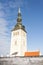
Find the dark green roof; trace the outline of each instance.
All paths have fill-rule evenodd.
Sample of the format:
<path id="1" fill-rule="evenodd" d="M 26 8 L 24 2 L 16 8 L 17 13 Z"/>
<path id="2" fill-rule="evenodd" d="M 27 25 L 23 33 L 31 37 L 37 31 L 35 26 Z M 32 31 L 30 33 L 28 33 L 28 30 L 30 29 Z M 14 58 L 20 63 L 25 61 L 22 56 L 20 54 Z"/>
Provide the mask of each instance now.
<path id="1" fill-rule="evenodd" d="M 24 30 L 26 33 L 25 26 L 21 24 L 16 24 L 12 31 L 14 31 L 20 29 Z"/>
<path id="2" fill-rule="evenodd" d="M 20 29 L 24 30 L 26 33 L 25 27 L 26 26 L 22 25 L 22 21 L 20 9 L 19 8 L 17 20 L 17 24 L 15 26 L 12 31 L 14 31 Z"/>

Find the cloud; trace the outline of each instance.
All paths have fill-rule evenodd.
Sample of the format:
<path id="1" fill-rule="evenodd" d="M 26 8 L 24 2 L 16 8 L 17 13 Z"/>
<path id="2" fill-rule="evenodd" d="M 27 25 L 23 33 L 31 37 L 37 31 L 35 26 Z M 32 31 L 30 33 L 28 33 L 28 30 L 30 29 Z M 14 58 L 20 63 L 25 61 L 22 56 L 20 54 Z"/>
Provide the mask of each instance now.
<path id="1" fill-rule="evenodd" d="M 4 7 L 2 3 L 0 1 L 0 43 L 2 39 L 4 39 L 5 36 L 3 36 L 7 33 L 5 33 L 7 29 L 7 24 L 8 26 L 7 22 L 4 17 L 5 17 L 6 14 L 5 13 L 3 9 L 4 9 Z"/>
<path id="2" fill-rule="evenodd" d="M 10 30 L 9 27 L 11 28 L 11 26 L 10 26 L 12 23 L 8 22 L 6 19 L 6 18 L 9 18 L 10 16 L 14 16 L 12 14 L 15 14 L 13 13 L 11 14 L 11 8 L 15 8 L 15 7 L 18 7 L 20 5 L 18 1 L 13 2 L 13 1 L 9 1 L 8 3 L 6 2 L 6 3 L 2 3 L 2 2 L 0 2 L 0 54 L 6 54 L 7 52 L 10 52 L 8 50 L 9 49 L 9 43 L 10 43 Z M 6 53 L 3 53 L 6 52 Z M 20 2 L 20 3 L 22 3 Z M 10 24 L 9 23 L 10 23 Z M 9 26 L 9 27 L 8 26 Z M 7 51 L 6 51 L 7 50 Z"/>
<path id="3" fill-rule="evenodd" d="M 23 0 L 16 0 L 13 2 L 14 1 L 9 1 L 9 7 L 13 8 L 18 7 L 22 7 L 23 3 Z"/>
<path id="4" fill-rule="evenodd" d="M 9 53 L 10 43 L 10 30 L 8 26 L 9 25 L 7 19 L 6 21 L 6 16 L 7 18 L 10 14 L 9 11 L 10 13 L 10 9 L 7 3 L 4 3 L 0 2 L 0 54 L 2 54 L 7 55 L 5 54 Z M 7 51 L 6 52 L 6 50 L 7 50 Z M 4 54 L 4 52 L 5 52 L 5 53 Z"/>
<path id="5" fill-rule="evenodd" d="M 2 2 L 0 2 L 0 10 L 3 10 L 3 11 L 0 11 L 0 15 L 2 13 L 2 17 L 4 14 L 5 13 L 6 15 L 5 16 L 6 18 L 13 15 L 12 14 L 14 14 L 15 8 L 23 7 L 24 6 L 27 5 L 27 2 L 23 0 L 8 0 L 3 3 Z M 4 11 L 4 13 L 3 12 Z M 12 11 L 13 11 L 13 12 Z M 12 12 L 12 13 L 11 12 Z M 11 14 L 10 14 L 11 13 Z"/>
<path id="6" fill-rule="evenodd" d="M 9 45 L 10 47 L 10 38 L 11 28 L 14 26 L 12 25 L 16 25 L 14 24 L 15 20 L 13 16 L 14 16 L 16 10 L 14 9 L 18 9 L 16 8 L 24 6 L 24 0 L 7 0 L 4 2 L 0 1 L 0 55 L 2 53 L 3 54 L 7 54 L 8 51 L 9 53 L 9 47 L 10 49 Z M 6 50 L 7 50 L 7 51 L 6 52 Z M 7 53 L 4 53 L 5 52 Z"/>
<path id="7" fill-rule="evenodd" d="M 3 9 L 2 3 L 0 1 L 0 9 Z"/>
<path id="8" fill-rule="evenodd" d="M 8 25 L 6 20 L 2 18 L 0 18 L 0 52 L 4 51 L 7 49 L 8 49 L 8 45 L 7 44 L 9 41 L 9 34 L 5 32 L 7 32 L 8 31 L 7 26 Z M 2 48 L 2 51 L 1 50 Z M 4 49 L 4 50 L 3 51 L 3 49 Z"/>
<path id="9" fill-rule="evenodd" d="M 1 10 L 0 11 L 0 17 L 5 17 L 5 13 Z"/>
<path id="10" fill-rule="evenodd" d="M 6 21 L 4 18 L 0 18 L 0 33 L 2 33 L 6 31 L 7 22 Z"/>
<path id="11" fill-rule="evenodd" d="M 27 6 L 28 8 L 28 1 L 26 0 L 11 0 L 13 1 L 9 1 L 9 7 L 14 8 L 22 7 L 26 7 Z"/>
<path id="12" fill-rule="evenodd" d="M 9 8 L 7 9 L 11 8 L 20 7 L 24 4 L 24 1 L 22 0 L 9 0 L 9 1 L 4 3 L 0 2 L 0 9 L 4 9 L 2 8 L 6 9 Z"/>

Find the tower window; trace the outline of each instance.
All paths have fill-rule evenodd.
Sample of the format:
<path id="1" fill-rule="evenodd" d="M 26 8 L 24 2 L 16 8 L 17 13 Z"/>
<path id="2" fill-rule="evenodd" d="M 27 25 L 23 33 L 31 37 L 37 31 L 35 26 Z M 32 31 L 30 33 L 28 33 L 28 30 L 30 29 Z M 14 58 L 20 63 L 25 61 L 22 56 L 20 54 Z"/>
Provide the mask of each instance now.
<path id="1" fill-rule="evenodd" d="M 25 46 L 25 41 L 23 41 L 23 45 Z"/>
<path id="2" fill-rule="evenodd" d="M 17 45 L 17 41 L 15 41 L 15 45 Z"/>
<path id="3" fill-rule="evenodd" d="M 15 32 L 14 35 L 19 35 L 19 32 Z"/>

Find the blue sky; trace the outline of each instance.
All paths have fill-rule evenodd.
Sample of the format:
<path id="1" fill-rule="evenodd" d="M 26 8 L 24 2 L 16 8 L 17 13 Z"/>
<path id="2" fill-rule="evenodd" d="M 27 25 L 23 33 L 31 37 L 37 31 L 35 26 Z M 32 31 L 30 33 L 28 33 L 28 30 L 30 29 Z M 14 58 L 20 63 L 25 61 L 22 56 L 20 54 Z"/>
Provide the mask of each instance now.
<path id="1" fill-rule="evenodd" d="M 1 54 L 4 55 L 9 54 L 10 50 L 11 38 L 11 31 L 12 29 L 15 25 L 17 21 L 16 22 L 17 19 L 18 9 L 20 6 L 22 17 L 22 23 L 25 25 L 27 33 L 27 45 L 28 51 L 36 51 L 34 50 L 38 51 L 38 49 L 41 53 L 42 55 L 43 53 L 43 0 L 0 0 L 0 56 Z"/>

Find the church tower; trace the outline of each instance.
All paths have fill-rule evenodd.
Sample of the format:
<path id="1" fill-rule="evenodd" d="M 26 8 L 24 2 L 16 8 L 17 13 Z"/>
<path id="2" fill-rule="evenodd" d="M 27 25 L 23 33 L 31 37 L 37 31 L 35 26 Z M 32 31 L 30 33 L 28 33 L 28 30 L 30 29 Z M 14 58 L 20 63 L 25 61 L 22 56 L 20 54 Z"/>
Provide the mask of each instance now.
<path id="1" fill-rule="evenodd" d="M 20 56 L 24 56 L 24 55 L 27 50 L 27 36 L 26 32 L 25 27 L 26 26 L 22 25 L 22 19 L 21 15 L 20 8 L 19 8 L 17 20 L 17 22 L 11 33 L 11 46 L 10 51 L 10 55 Z"/>

